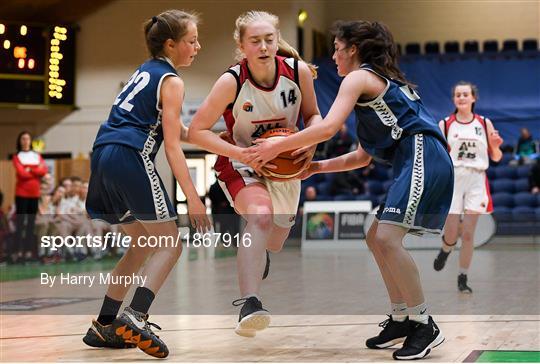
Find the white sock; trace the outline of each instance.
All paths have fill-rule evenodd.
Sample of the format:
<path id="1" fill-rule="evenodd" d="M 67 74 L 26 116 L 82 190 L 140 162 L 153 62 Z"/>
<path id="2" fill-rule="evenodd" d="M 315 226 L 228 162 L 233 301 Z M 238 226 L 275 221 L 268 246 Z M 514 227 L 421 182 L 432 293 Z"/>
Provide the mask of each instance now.
<path id="1" fill-rule="evenodd" d="M 407 307 L 406 303 L 391 303 L 391 316 L 393 321 L 403 322 L 406 320 L 407 316 Z"/>
<path id="2" fill-rule="evenodd" d="M 408 308 L 407 311 L 409 315 L 409 319 L 413 321 L 418 322 L 423 324 L 427 324 L 429 320 L 429 315 L 427 312 L 427 304 L 424 302 L 417 306 L 411 307 Z"/>
<path id="3" fill-rule="evenodd" d="M 462 274 L 467 275 L 468 273 L 468 269 L 466 268 L 461 268 L 460 266 L 459 270 L 459 274 Z"/>

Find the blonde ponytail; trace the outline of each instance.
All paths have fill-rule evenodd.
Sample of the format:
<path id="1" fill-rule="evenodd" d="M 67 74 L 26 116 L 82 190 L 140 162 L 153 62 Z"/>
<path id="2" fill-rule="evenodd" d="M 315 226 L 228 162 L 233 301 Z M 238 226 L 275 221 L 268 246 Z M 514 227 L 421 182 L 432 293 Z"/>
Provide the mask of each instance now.
<path id="1" fill-rule="evenodd" d="M 294 58 L 307 64 L 308 67 L 311 72 L 313 78 L 316 79 L 317 77 L 317 66 L 310 63 L 305 62 L 300 56 L 297 50 L 285 41 L 283 38 L 279 37 L 278 44 L 278 50 L 277 54 L 281 56 L 287 57 Z"/>

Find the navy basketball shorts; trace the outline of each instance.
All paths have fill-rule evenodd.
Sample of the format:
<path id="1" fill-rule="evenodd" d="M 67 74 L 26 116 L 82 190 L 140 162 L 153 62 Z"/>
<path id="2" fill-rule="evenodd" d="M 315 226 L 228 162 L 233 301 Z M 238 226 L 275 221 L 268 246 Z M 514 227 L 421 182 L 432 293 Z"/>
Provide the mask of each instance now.
<path id="1" fill-rule="evenodd" d="M 393 163 L 394 180 L 378 210 L 376 216 L 381 223 L 395 224 L 409 229 L 409 232 L 420 235 L 426 232 L 433 233 L 440 233 L 444 225 L 452 200 L 454 179 L 452 162 L 446 148 L 435 136 L 424 134 L 414 134 L 401 140 L 395 152 Z"/>
<path id="2" fill-rule="evenodd" d="M 136 221 L 147 222 L 163 222 L 176 220 L 175 210 L 168 196 L 161 180 L 155 169 L 153 161 L 148 155 L 133 148 L 117 144 L 107 144 L 99 147 L 94 150 L 91 161 L 91 173 L 86 204 L 87 212 L 92 219 L 103 220 L 111 224 L 124 224 Z"/>

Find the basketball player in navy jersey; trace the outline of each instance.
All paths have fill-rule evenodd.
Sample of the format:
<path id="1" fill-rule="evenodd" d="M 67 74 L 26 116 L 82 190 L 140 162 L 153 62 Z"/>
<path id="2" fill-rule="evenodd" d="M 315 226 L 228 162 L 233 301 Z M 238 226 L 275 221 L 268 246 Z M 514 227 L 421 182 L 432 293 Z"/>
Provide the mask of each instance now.
<path id="1" fill-rule="evenodd" d="M 306 178 L 312 174 L 351 170 L 368 165 L 371 159 L 389 163 L 393 166 L 394 180 L 367 236 L 367 242 L 379 267 L 391 301 L 392 313 L 382 325 L 384 329 L 379 335 L 366 341 L 367 347 L 375 349 L 389 347 L 404 341 L 403 347 L 393 353 L 394 359 L 417 359 L 425 357 L 432 349 L 442 343 L 444 337 L 427 310 L 417 266 L 401 243 L 406 233 L 441 232 L 452 199 L 453 179 L 453 169 L 451 160 L 446 149 L 446 142 L 436 122 L 423 105 L 418 95 L 404 77 L 397 65 L 397 48 L 388 29 L 380 22 L 352 21 L 337 23 L 335 29 L 335 50 L 333 56 L 340 76 L 344 76 L 337 97 L 323 122 L 274 143 L 259 139 L 253 157 L 259 168 L 283 151 L 296 147 L 310 145 L 328 140 L 339 131 L 351 111 L 355 110 L 357 122 L 357 134 L 360 144 L 357 150 L 333 159 L 313 162 L 302 177 Z"/>
<path id="2" fill-rule="evenodd" d="M 453 199 L 445 225 L 442 240 L 442 246 L 434 262 L 434 269 L 438 271 L 443 269 L 447 259 L 460 236 L 462 240 L 459 258 L 458 290 L 463 293 L 473 293 L 468 284 L 468 269 L 471 263 L 474 247 L 473 239 L 479 216 L 484 213 L 492 213 L 493 207 L 485 170 L 489 167 L 489 158 L 497 162 L 502 158 L 502 152 L 499 147 L 504 142 L 489 119 L 474 113 L 474 107 L 479 94 L 476 86 L 469 82 L 461 81 L 453 87 L 453 100 L 456 108 L 454 113 L 438 123 L 446 138 L 454 167 L 455 177 Z M 462 214 L 461 229 L 459 229 Z"/>
<path id="3" fill-rule="evenodd" d="M 200 230 L 209 229 L 209 221 L 205 214 L 205 209 L 192 183 L 181 146 L 181 140 L 186 140 L 187 129 L 179 118 L 184 94 L 184 84 L 178 73 L 178 68 L 189 66 L 200 48 L 197 38 L 197 16 L 178 10 L 168 10 L 147 21 L 144 26 L 147 46 L 152 58 L 137 69 L 114 102 L 108 120 L 101 125 L 94 143 L 91 164 L 91 175 L 86 207 L 91 218 L 104 220 L 112 224 L 120 224 L 124 232 L 132 238 L 132 244 L 112 272 L 113 276 L 135 275 L 146 261 L 142 274 L 146 279 L 145 286 L 137 287 L 131 303 L 120 316 L 116 317 L 122 302 L 129 288 L 123 285 L 110 285 L 97 320 L 93 321 L 83 341 L 90 346 L 119 348 L 136 345 L 148 354 L 157 357 L 165 357 L 169 354 L 166 345 L 149 327 L 154 324 L 148 322 L 148 311 L 152 301 L 181 254 L 181 246 L 162 246 L 154 248 L 137 244 L 139 237 L 152 236 L 167 236 L 175 238 L 178 234 L 175 210 L 155 169 L 154 159 L 163 141 L 168 162 L 176 179 L 187 197 L 189 215 L 193 226 Z"/>
<path id="4" fill-rule="evenodd" d="M 300 180 L 274 182 L 264 177 L 264 172 L 250 165 L 244 156 L 249 146 L 267 130 L 280 127 L 296 129 L 301 116 L 307 128 L 322 119 L 317 106 L 313 82 L 315 69 L 301 60 L 297 52 L 280 37 L 277 16 L 261 11 L 248 11 L 237 18 L 234 36 L 239 52 L 239 63 L 232 67 L 219 78 L 209 95 L 195 115 L 189 129 L 189 141 L 220 156 L 215 165 L 218 180 L 231 205 L 248 222 L 241 237 L 250 237 L 250 247 L 239 242 L 237 259 L 239 287 L 242 298 L 232 303 L 236 306 L 242 305 L 235 333 L 247 337 L 255 337 L 256 331 L 265 329 L 270 324 L 270 315 L 262 306 L 259 294 L 261 282 L 267 275 L 270 261 L 267 251 L 280 252 L 295 220 L 300 196 Z M 228 133 L 232 143 L 227 143 L 210 130 L 222 114 L 226 122 Z M 316 147 L 307 146 L 298 151 L 296 162 L 307 164 L 311 161 Z"/>

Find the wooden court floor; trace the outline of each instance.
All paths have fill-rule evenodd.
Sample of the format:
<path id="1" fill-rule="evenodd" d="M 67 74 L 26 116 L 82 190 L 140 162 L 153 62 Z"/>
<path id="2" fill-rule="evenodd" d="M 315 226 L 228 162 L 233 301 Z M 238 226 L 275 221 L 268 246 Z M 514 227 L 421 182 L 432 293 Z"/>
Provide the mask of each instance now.
<path id="1" fill-rule="evenodd" d="M 287 249 L 272 257 L 272 266 L 269 278 L 264 284 L 261 294 L 265 305 L 273 315 L 271 326 L 252 339 L 237 336 L 233 331 L 237 317 L 237 309 L 230 304 L 237 296 L 234 258 L 185 260 L 175 268 L 152 307 L 150 320 L 164 328 L 159 334 L 165 341 L 171 353 L 168 360 L 182 362 L 378 362 L 391 361 L 392 349 L 372 351 L 364 347 L 365 339 L 378 333 L 388 305 L 383 286 L 369 252 L 305 254 L 296 249 Z M 472 295 L 461 295 L 456 291 L 457 254 L 451 255 L 447 268 L 441 273 L 435 273 L 431 266 L 436 251 L 417 251 L 411 252 L 419 266 L 428 303 L 447 340 L 426 359 L 435 362 L 464 362 L 474 351 L 489 350 L 540 351 L 540 345 L 540 255 L 537 247 L 524 245 L 476 250 L 470 274 L 471 285 L 475 291 Z M 87 348 L 81 340 L 99 307 L 105 287 L 69 287 L 45 288 L 36 279 L 1 283 L 1 302 L 32 298 L 63 297 L 85 297 L 81 302 L 21 313 L 16 311 L 4 312 L 0 317 L 0 362 L 36 361 L 127 362 L 153 359 L 136 349 L 120 350 Z"/>

